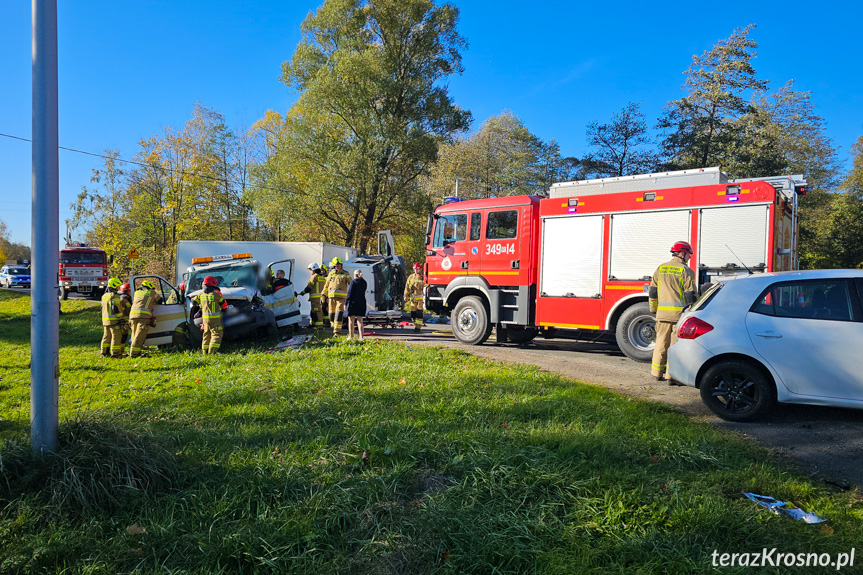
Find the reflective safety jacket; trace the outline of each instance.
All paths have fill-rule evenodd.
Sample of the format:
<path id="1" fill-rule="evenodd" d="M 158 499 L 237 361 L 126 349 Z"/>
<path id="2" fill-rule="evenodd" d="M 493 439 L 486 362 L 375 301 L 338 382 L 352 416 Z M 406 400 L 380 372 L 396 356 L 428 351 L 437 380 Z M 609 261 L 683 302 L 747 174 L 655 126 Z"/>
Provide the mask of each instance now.
<path id="1" fill-rule="evenodd" d="M 193 302 L 201 308 L 201 315 L 204 326 L 213 327 L 218 327 L 222 325 L 222 310 L 227 309 L 227 304 L 220 291 L 216 290 L 210 292 L 202 292 L 193 298 Z"/>
<path id="2" fill-rule="evenodd" d="M 417 273 L 413 273 L 408 277 L 403 295 L 406 302 L 409 301 L 422 301 L 423 297 L 424 280 L 421 274 Z"/>
<path id="3" fill-rule="evenodd" d="M 347 288 L 350 282 L 350 276 L 343 270 L 341 271 L 333 270 L 327 279 L 324 288 L 324 292 L 330 300 L 345 300 L 347 296 Z"/>
<path id="4" fill-rule="evenodd" d="M 102 326 L 114 326 L 119 324 L 121 320 L 127 319 L 129 311 L 130 305 L 127 299 L 112 291 L 106 290 L 101 299 L 102 321 Z"/>
<path id="5" fill-rule="evenodd" d="M 153 290 L 142 287 L 135 291 L 133 299 L 131 311 L 129 315 L 129 319 L 143 319 L 147 320 L 151 318 L 154 306 L 161 302 L 161 296 Z"/>
<path id="6" fill-rule="evenodd" d="M 326 280 L 322 275 L 315 272 L 313 272 L 307 285 L 299 295 L 309 294 L 309 300 L 319 300 L 321 297 L 322 290 Z"/>
<path id="7" fill-rule="evenodd" d="M 649 290 L 649 301 L 650 311 L 656 313 L 656 321 L 675 322 L 679 319 L 684 307 L 696 301 L 697 297 L 697 291 L 694 272 L 684 263 L 683 259 L 676 256 L 669 261 L 659 266 L 653 275 Z"/>

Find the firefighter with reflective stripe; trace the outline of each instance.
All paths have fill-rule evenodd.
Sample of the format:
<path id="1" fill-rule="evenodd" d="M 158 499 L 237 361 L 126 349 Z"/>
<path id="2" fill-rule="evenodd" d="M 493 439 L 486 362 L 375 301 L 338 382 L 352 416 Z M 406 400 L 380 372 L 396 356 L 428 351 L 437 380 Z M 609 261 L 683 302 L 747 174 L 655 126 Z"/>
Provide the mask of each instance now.
<path id="1" fill-rule="evenodd" d="M 101 355 L 119 358 L 124 357 L 124 345 L 122 341 L 122 329 L 121 322 L 128 316 L 129 306 L 128 300 L 122 299 L 117 291 L 122 284 L 118 278 L 111 278 L 101 299 L 103 334 L 101 342 Z"/>
<path id="2" fill-rule="evenodd" d="M 327 296 L 329 308 L 329 318 L 333 328 L 333 335 L 341 335 L 342 324 L 345 310 L 345 302 L 347 295 L 347 289 L 350 282 L 350 276 L 343 269 L 342 259 L 335 257 L 331 263 L 331 270 L 324 286 L 324 292 Z"/>
<path id="3" fill-rule="evenodd" d="M 218 287 L 218 280 L 212 276 L 206 276 L 203 281 L 204 290 L 193 298 L 193 302 L 199 306 L 201 310 L 203 335 L 202 344 L 202 353 L 207 354 L 214 354 L 218 352 L 223 335 L 222 312 L 227 308 L 227 304 Z"/>
<path id="4" fill-rule="evenodd" d="M 314 262 L 309 264 L 308 268 L 311 272 L 311 276 L 307 285 L 298 295 L 303 295 L 308 294 L 311 307 L 310 319 L 312 328 L 323 328 L 323 314 L 321 302 L 322 296 L 321 292 L 326 281 L 320 266 Z"/>
<path id="5" fill-rule="evenodd" d="M 118 292 L 121 298 L 125 300 L 129 308 L 131 308 L 131 287 L 129 283 L 123 283 Z M 125 345 L 126 341 L 129 339 L 130 331 L 129 318 L 127 316 L 121 320 L 120 324 L 122 331 L 122 336 L 121 343 Z"/>
<path id="6" fill-rule="evenodd" d="M 156 321 L 153 315 L 153 309 L 155 305 L 161 303 L 162 298 L 155 290 L 154 284 L 149 280 L 143 280 L 139 289 L 135 291 L 132 303 L 132 308 L 129 315 L 132 335 L 129 357 L 135 358 L 141 355 L 149 328 L 155 325 Z"/>
<path id="7" fill-rule="evenodd" d="M 415 325 L 415 331 L 420 331 L 423 324 L 423 296 L 424 282 L 422 274 L 422 266 L 419 262 L 413 264 L 414 273 L 410 275 L 407 279 L 403 297 L 410 305 L 411 317 Z"/>
<path id="8" fill-rule="evenodd" d="M 649 301 L 650 311 L 656 314 L 656 337 L 651 369 L 651 374 L 658 380 L 667 379 L 666 374 L 667 349 L 677 341 L 676 324 L 684 308 L 696 301 L 697 295 L 694 272 L 687 265 L 693 252 L 690 244 L 684 241 L 679 241 L 672 246 L 671 251 L 673 255 L 671 260 L 659 266 L 653 275 L 649 290 Z"/>
<path id="9" fill-rule="evenodd" d="M 323 262 L 320 266 L 320 276 L 321 306 L 323 321 L 325 327 L 329 327 L 328 307 L 327 293 L 323 290 L 329 275 L 329 269 Z"/>

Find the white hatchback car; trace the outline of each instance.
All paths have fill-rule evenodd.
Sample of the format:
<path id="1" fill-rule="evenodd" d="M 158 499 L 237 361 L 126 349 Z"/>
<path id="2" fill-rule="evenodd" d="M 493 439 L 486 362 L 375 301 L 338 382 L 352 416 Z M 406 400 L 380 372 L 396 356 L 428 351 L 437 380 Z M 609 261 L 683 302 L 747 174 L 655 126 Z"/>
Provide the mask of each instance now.
<path id="1" fill-rule="evenodd" d="M 763 415 L 777 402 L 863 408 L 863 270 L 815 270 L 809 271 L 756 274 L 711 286 L 678 322 L 678 340 L 668 351 L 668 374 L 674 381 L 699 388 L 703 402 L 721 418 L 733 421 L 748 421 Z"/>

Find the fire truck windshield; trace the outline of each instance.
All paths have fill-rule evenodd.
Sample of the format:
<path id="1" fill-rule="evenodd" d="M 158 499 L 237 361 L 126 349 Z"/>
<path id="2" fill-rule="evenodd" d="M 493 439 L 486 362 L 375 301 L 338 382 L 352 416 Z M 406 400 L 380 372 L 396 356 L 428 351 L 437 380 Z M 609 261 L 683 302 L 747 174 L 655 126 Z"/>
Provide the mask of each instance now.
<path id="1" fill-rule="evenodd" d="M 61 264 L 95 264 L 106 265 L 106 256 L 104 252 L 85 252 L 61 250 L 59 259 Z"/>
<path id="2" fill-rule="evenodd" d="M 449 243 L 457 241 L 462 241 L 466 239 L 467 227 L 467 214 L 453 214 L 438 218 L 436 223 L 433 247 L 444 247 L 445 243 Z"/>

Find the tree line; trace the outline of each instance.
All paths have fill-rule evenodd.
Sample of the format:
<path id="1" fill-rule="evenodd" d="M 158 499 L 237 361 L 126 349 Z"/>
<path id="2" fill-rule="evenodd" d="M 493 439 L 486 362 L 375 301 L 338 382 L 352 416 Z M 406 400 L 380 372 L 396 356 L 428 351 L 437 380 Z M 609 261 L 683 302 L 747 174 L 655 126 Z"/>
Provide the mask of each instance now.
<path id="1" fill-rule="evenodd" d="M 106 151 L 106 159 L 76 200 L 69 225 L 85 231 L 87 240 L 108 250 L 120 270 L 128 269 L 127 250 L 138 248 L 144 269 L 171 276 L 178 239 L 326 241 L 368 250 L 378 229 L 393 229 L 399 251 L 412 261 L 422 259 L 425 217 L 443 197 L 481 198 L 542 192 L 558 181 L 717 166 L 734 178 L 804 173 L 811 187 L 800 203 L 800 255 L 802 267 L 854 267 L 863 264 L 863 136 L 853 148 L 853 168 L 843 176 L 837 150 L 808 92 L 796 91 L 792 80 L 773 92 L 752 66 L 757 49 L 752 25 L 741 28 L 691 60 L 681 98 L 669 102 L 655 121 L 649 124 L 638 102 L 628 102 L 606 122 L 589 122 L 585 133 L 588 152 L 579 157 L 563 157 L 556 141 L 543 142 L 513 113 L 505 110 L 471 131 L 472 114 L 454 103 L 446 79 L 463 71 L 461 56 L 468 42 L 457 30 L 459 11 L 453 4 L 424 0 L 327 0 L 302 23 L 302 40 L 281 70 L 281 82 L 299 96 L 285 113 L 269 111 L 250 127 L 230 128 L 221 113 L 198 104 L 184 127 L 143 140 L 132 162 L 121 161 L 116 151 Z"/>
<path id="2" fill-rule="evenodd" d="M 0 266 L 8 260 L 11 261 L 29 260 L 31 256 L 31 250 L 27 245 L 20 243 L 11 241 L 11 235 L 5 222 L 0 218 Z"/>

